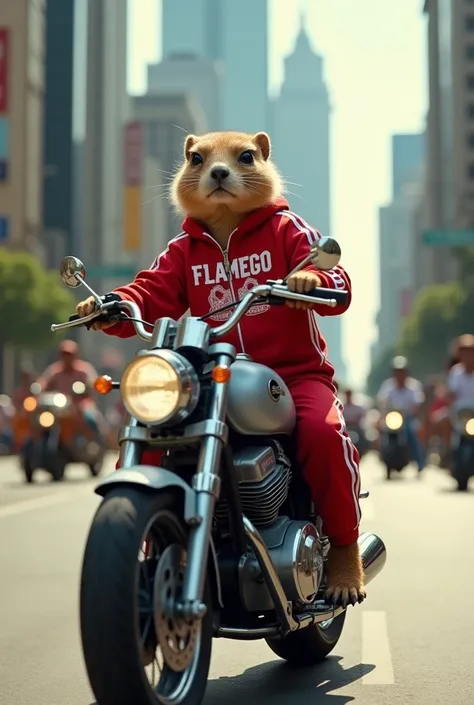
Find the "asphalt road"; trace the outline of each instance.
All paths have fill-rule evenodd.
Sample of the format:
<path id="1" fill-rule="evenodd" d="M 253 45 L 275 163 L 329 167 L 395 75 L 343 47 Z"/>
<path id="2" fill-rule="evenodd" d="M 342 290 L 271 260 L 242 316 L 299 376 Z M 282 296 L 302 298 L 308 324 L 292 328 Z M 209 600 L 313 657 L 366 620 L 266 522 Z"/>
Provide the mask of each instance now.
<path id="1" fill-rule="evenodd" d="M 453 492 L 451 479 L 439 470 L 429 469 L 419 481 L 410 469 L 389 484 L 382 480 L 382 472 L 375 458 L 366 458 L 363 464 L 363 485 L 371 491 L 371 497 L 364 501 L 364 528 L 377 532 L 385 539 L 389 556 L 384 572 L 369 586 L 369 597 L 362 607 L 350 608 L 344 634 L 333 655 L 317 668 L 295 673 L 275 657 L 263 643 L 215 642 L 212 670 L 205 705 L 239 705 L 243 700 L 264 705 L 343 705 L 354 702 L 358 705 L 471 705 L 474 701 L 474 611 L 471 604 L 474 581 L 474 492 L 463 495 Z M 99 500 L 92 492 L 93 483 L 82 468 L 69 470 L 69 480 L 58 487 L 42 476 L 34 486 L 24 486 L 14 460 L 0 460 L 0 705 L 90 705 L 94 701 L 84 673 L 78 633 L 77 600 L 80 563 L 88 525 Z"/>

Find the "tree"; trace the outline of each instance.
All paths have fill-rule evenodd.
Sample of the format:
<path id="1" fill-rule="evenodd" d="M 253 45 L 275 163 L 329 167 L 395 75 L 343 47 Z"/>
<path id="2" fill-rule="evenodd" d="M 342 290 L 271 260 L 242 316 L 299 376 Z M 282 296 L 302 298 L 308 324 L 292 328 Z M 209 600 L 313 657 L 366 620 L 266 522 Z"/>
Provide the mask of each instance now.
<path id="1" fill-rule="evenodd" d="M 35 257 L 25 252 L 12 252 L 1 248 L 0 253 L 0 343 L 27 348 L 36 348 L 49 345 L 55 340 L 49 328 L 52 322 L 66 320 L 75 307 L 75 300 L 71 293 L 63 287 L 57 274 L 45 271 Z"/>
<path id="2" fill-rule="evenodd" d="M 436 374 L 445 368 L 449 351 L 449 347 L 454 338 L 464 333 L 474 332 L 474 299 L 463 282 L 452 282 L 428 287 L 421 291 L 417 297 L 411 314 L 402 327 L 400 342 L 401 349 L 408 359 L 411 371 L 417 376 L 423 379 L 432 374 Z"/>

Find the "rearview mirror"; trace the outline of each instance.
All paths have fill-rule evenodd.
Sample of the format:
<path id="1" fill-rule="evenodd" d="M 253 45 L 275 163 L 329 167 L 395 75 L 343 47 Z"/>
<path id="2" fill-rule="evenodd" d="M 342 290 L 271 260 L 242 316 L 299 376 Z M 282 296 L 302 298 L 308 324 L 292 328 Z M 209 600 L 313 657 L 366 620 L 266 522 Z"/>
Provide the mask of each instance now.
<path id="1" fill-rule="evenodd" d="M 68 288 L 76 288 L 82 284 L 86 277 L 86 270 L 84 265 L 81 260 L 73 256 L 68 256 L 62 260 L 59 269 L 62 281 Z"/>
<path id="2" fill-rule="evenodd" d="M 341 249 L 339 243 L 334 239 L 330 237 L 322 237 L 319 241 L 311 246 L 311 261 L 315 267 L 321 270 L 331 270 L 339 264 L 341 257 Z"/>

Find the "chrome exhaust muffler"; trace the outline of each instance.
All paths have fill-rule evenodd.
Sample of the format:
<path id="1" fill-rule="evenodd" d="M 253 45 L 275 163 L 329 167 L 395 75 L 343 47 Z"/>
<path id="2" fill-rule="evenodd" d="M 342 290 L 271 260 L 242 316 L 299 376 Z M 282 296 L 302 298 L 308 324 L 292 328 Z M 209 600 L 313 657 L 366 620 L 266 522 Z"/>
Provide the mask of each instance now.
<path id="1" fill-rule="evenodd" d="M 385 565 L 387 555 L 385 545 L 381 538 L 372 533 L 363 533 L 359 536 L 358 543 L 362 562 L 364 570 L 366 584 L 372 581 L 381 571 Z"/>

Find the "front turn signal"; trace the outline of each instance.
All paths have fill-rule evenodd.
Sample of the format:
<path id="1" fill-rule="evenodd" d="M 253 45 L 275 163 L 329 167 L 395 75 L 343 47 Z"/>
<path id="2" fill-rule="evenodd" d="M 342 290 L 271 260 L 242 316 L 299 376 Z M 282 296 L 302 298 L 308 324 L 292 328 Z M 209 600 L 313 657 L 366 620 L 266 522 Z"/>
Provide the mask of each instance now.
<path id="1" fill-rule="evenodd" d="M 231 377 L 231 370 L 229 366 L 225 365 L 216 365 L 213 369 L 211 374 L 213 381 L 220 384 L 225 383 L 229 381 Z"/>
<path id="2" fill-rule="evenodd" d="M 113 387 L 113 382 L 110 376 L 106 375 L 97 377 L 94 383 L 94 387 L 95 391 L 102 395 L 106 395 L 112 391 Z"/>

